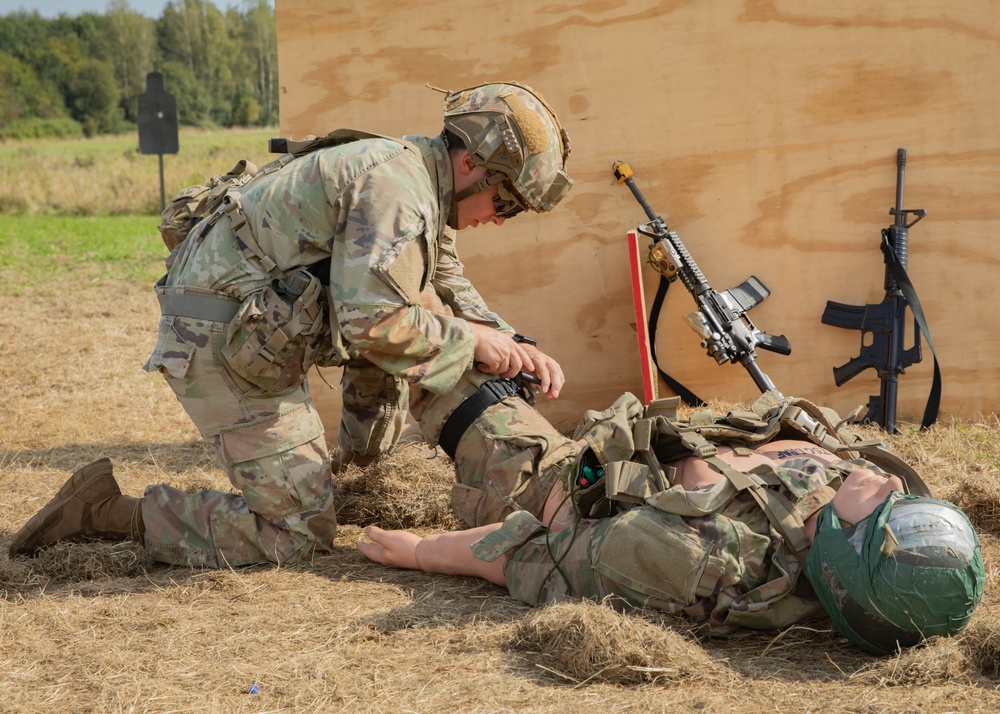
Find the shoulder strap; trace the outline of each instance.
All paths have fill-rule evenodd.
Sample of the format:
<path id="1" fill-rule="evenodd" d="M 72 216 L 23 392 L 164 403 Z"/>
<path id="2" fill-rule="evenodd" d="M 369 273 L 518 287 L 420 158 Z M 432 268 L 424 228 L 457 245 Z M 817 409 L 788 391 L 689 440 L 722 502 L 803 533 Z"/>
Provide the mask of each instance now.
<path id="1" fill-rule="evenodd" d="M 274 153 L 284 151 L 283 155 L 256 170 L 251 179 L 239 187 L 244 190 L 252 183 L 283 168 L 295 159 L 321 149 L 369 138 L 384 138 L 401 144 L 407 149 L 424 158 L 419 148 L 413 143 L 400 139 L 353 129 L 338 129 L 320 137 L 313 137 L 303 140 L 269 139 L 269 149 Z M 265 253 L 258 243 L 249 226 L 241 201 L 241 192 L 235 191 L 233 186 L 227 190 L 222 202 L 222 210 L 211 217 L 209 227 L 214 224 L 222 214 L 226 215 L 236 236 L 239 249 L 246 259 L 257 262 L 269 273 L 273 272 L 277 266 L 273 259 Z"/>
<path id="2" fill-rule="evenodd" d="M 788 547 L 799 561 L 803 564 L 810 545 L 805 535 L 803 521 L 790 501 L 775 489 L 769 487 L 767 480 L 755 471 L 742 472 L 733 468 L 720 459 L 713 457 L 707 461 L 723 474 L 738 491 L 748 491 L 763 511 L 771 525 L 779 532 Z"/>
<path id="3" fill-rule="evenodd" d="M 292 140 L 284 138 L 273 138 L 269 140 L 269 149 L 271 153 L 282 153 L 282 156 L 261 168 L 262 172 L 277 170 L 295 159 L 321 149 L 348 143 L 359 140 L 376 138 L 387 139 L 401 144 L 420 157 L 421 151 L 415 144 L 399 138 L 353 129 L 342 128 L 332 131 L 321 137 L 312 137 L 302 140 Z"/>
<path id="4" fill-rule="evenodd" d="M 912 467 L 897 456 L 886 449 L 884 444 L 879 440 L 859 442 L 851 446 L 851 450 L 858 452 L 861 457 L 873 463 L 889 473 L 900 477 L 906 487 L 908 493 L 928 497 L 932 497 L 930 489 L 916 471 Z"/>
<path id="5" fill-rule="evenodd" d="M 246 215 L 243 210 L 239 194 L 229 191 L 223 199 L 224 212 L 230 222 L 231 227 L 236 237 L 238 246 L 245 259 L 256 260 L 269 274 L 277 268 L 275 261 L 263 251 L 249 227 Z"/>
<path id="6" fill-rule="evenodd" d="M 853 415 L 860 411 L 860 407 L 842 420 L 833 410 L 815 405 L 803 399 L 796 399 L 779 415 L 782 423 L 791 426 L 802 433 L 815 443 L 841 455 L 865 458 L 891 474 L 899 476 L 904 483 L 908 493 L 931 497 L 930 489 L 914 468 L 889 451 L 881 440 L 862 440 L 860 436 L 846 429 L 845 425 L 853 421 Z"/>

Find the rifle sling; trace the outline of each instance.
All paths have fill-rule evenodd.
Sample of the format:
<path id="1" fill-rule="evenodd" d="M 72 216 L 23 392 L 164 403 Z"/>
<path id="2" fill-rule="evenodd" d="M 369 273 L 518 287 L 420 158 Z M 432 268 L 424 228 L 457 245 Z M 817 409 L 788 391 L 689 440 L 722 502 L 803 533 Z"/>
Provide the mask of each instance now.
<path id="1" fill-rule="evenodd" d="M 939 366 L 936 354 L 923 311 L 915 290 L 905 270 L 898 260 L 891 260 L 888 265 L 897 284 L 907 302 L 918 326 L 932 352 L 933 360 L 933 380 L 921 425 L 921 429 L 926 429 L 936 421 L 939 411 L 942 383 Z"/>
<path id="2" fill-rule="evenodd" d="M 651 357 L 659 375 L 663 378 L 667 386 L 687 404 L 693 407 L 699 407 L 708 404 L 663 370 L 660 366 L 656 353 L 656 331 L 660 314 L 670 282 L 661 274 L 657 292 L 651 306 L 648 321 L 649 344 Z"/>

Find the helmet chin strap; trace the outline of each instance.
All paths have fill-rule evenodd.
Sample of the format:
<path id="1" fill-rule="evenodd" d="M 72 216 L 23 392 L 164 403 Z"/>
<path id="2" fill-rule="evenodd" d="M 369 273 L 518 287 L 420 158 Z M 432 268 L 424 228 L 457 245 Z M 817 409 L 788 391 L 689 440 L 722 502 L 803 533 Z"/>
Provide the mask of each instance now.
<path id="1" fill-rule="evenodd" d="M 485 191 L 502 182 L 508 177 L 501 172 L 491 171 L 487 176 L 477 181 L 454 195 L 454 202 L 456 203 L 472 195 Z"/>
<path id="2" fill-rule="evenodd" d="M 506 175 L 501 172 L 491 171 L 487 176 L 477 181 L 459 192 L 454 193 L 449 211 L 448 224 L 452 229 L 458 230 L 458 203 L 468 197 L 485 191 L 500 183 L 506 179 Z"/>

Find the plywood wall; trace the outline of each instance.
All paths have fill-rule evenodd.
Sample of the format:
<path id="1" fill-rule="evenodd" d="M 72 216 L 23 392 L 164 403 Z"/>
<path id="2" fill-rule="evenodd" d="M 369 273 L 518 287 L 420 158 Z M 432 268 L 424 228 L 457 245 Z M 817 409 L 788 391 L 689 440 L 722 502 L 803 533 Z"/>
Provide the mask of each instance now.
<path id="1" fill-rule="evenodd" d="M 805 396 L 846 411 L 878 392 L 879 381 L 871 369 L 838 389 L 831 370 L 859 353 L 861 334 L 820 324 L 827 299 L 862 305 L 882 300 L 884 267 L 878 243 L 894 200 L 896 148 L 908 148 L 906 208 L 924 208 L 928 215 L 910 233 L 910 272 L 927 316 L 944 379 L 943 413 L 968 418 L 1000 410 L 996 274 L 1000 256 L 1000 151 L 998 67 L 1000 63 L 1000 6 L 991 0 L 661 0 L 560 2 L 277 0 L 282 131 L 296 137 L 346 126 L 390 134 L 439 132 L 441 96 L 423 85 L 457 88 L 488 80 L 519 79 L 544 93 L 571 134 L 573 150 L 567 166 L 577 185 L 555 212 L 461 233 L 459 247 L 471 278 L 495 309 L 561 361 L 570 380 L 562 398 L 542 410 L 560 426 L 569 426 L 586 408 L 603 408 L 623 390 L 641 392 L 625 233 L 646 218 L 628 191 L 612 179 L 612 161 L 628 160 L 648 201 L 679 234 L 714 288 L 727 289 L 754 273 L 770 287 L 773 296 L 750 314 L 759 329 L 787 335 L 794 349 L 790 358 L 763 352 L 758 362 L 784 393 Z M 752 400 L 757 388 L 739 365 L 716 365 L 681 318 L 693 303 L 679 284 L 671 288 L 659 329 L 657 350 L 665 369 L 704 397 Z M 900 378 L 899 413 L 901 421 L 918 419 L 930 387 L 932 368 L 927 356 Z M 339 399 L 327 392 L 320 403 L 334 421 Z"/>

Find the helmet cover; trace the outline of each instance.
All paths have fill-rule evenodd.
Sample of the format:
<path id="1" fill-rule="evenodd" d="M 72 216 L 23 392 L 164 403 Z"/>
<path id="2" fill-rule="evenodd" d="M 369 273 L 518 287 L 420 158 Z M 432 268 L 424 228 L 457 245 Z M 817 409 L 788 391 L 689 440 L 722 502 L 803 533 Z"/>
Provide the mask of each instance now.
<path id="1" fill-rule="evenodd" d="M 540 212 L 550 211 L 565 196 L 573 182 L 563 169 L 570 150 L 569 136 L 561 126 L 554 112 L 541 96 L 529 87 L 513 82 L 484 84 L 448 93 L 445 99 L 444 128 L 460 137 L 476 166 L 485 166 L 490 172 L 470 193 L 480 192 L 500 183 L 501 199 L 516 201 L 522 208 Z"/>
<path id="2" fill-rule="evenodd" d="M 983 597 L 985 574 L 979 541 L 967 516 L 955 505 L 942 500 L 893 492 L 864 520 L 852 527 L 843 528 L 830 502 L 819 513 L 815 538 L 807 556 L 805 573 L 822 604 L 840 632 L 853 643 L 874 654 L 891 654 L 901 647 L 913 646 L 928 637 L 958 633 L 966 624 Z"/>

